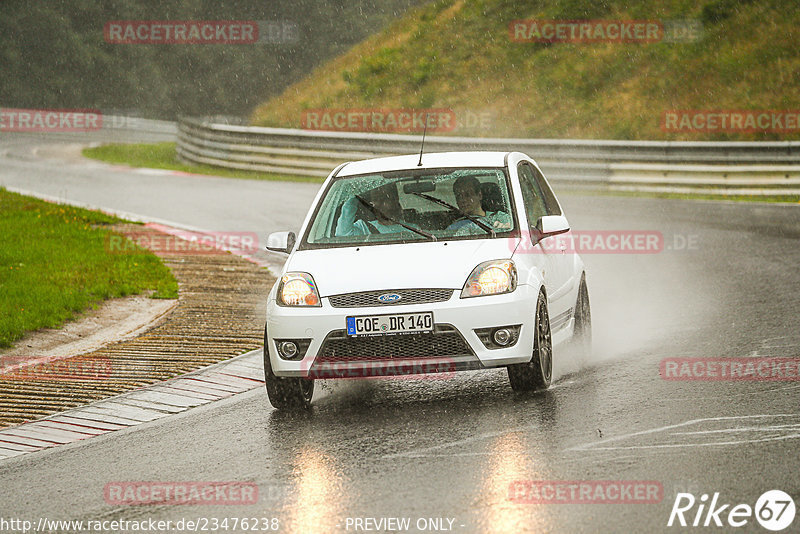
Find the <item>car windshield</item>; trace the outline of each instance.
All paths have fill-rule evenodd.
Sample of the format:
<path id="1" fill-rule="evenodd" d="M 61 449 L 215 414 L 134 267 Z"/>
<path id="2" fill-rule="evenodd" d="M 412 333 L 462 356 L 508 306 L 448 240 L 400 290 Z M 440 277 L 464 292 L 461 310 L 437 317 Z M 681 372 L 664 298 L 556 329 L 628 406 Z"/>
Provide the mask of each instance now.
<path id="1" fill-rule="evenodd" d="M 507 234 L 515 230 L 516 226 L 505 170 L 501 168 L 470 168 L 466 169 L 419 170 L 397 171 L 377 174 L 337 177 L 332 181 L 314 214 L 302 244 L 304 248 L 314 248 L 406 242 L 489 238 Z"/>

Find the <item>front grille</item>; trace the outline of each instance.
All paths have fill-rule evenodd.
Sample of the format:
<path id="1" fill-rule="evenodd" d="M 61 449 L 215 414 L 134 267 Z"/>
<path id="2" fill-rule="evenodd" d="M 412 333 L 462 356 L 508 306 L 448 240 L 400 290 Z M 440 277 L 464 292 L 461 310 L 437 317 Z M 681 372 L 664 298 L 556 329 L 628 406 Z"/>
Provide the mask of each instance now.
<path id="1" fill-rule="evenodd" d="M 330 333 L 324 341 L 317 357 L 318 362 L 364 361 L 397 358 L 436 358 L 475 355 L 456 328 L 451 325 L 435 325 L 434 333 L 364 337 L 352 338 L 347 336 L 345 330 L 336 330 Z"/>
<path id="2" fill-rule="evenodd" d="M 454 291 L 453 289 L 401 289 L 399 290 L 391 290 L 373 291 L 335 295 L 329 297 L 330 302 L 333 307 L 340 308 L 349 308 L 414 304 L 441 302 L 449 300 L 452 296 Z M 400 295 L 401 299 L 391 302 L 383 302 L 377 299 L 380 295 L 395 294 Z"/>

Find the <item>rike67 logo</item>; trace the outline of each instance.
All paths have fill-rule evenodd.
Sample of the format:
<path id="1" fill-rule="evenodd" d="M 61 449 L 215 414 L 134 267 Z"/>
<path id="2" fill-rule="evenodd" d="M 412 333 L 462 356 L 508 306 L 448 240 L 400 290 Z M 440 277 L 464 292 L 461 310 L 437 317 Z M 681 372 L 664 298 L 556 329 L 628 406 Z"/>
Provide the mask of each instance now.
<path id="1" fill-rule="evenodd" d="M 692 493 L 678 493 L 672 507 L 667 526 L 689 526 L 696 527 L 700 526 L 731 527 L 735 528 L 746 526 L 753 517 L 764 528 L 771 531 L 782 531 L 791 525 L 795 517 L 796 510 L 794 501 L 791 496 L 780 490 L 770 490 L 762 494 L 757 500 L 754 507 L 744 503 L 733 505 L 721 501 L 719 492 L 714 493 L 709 503 L 709 494 L 702 494 L 698 501 Z"/>

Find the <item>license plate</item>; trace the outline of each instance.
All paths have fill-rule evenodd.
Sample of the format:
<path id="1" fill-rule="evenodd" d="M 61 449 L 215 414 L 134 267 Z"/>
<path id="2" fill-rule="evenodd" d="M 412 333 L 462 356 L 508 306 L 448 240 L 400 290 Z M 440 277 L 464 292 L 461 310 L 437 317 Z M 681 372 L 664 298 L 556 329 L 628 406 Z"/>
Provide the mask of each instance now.
<path id="1" fill-rule="evenodd" d="M 421 333 L 432 332 L 434 323 L 432 312 L 424 312 L 420 313 L 413 313 L 378 315 L 346 317 L 347 335 L 358 337 L 380 335 Z"/>

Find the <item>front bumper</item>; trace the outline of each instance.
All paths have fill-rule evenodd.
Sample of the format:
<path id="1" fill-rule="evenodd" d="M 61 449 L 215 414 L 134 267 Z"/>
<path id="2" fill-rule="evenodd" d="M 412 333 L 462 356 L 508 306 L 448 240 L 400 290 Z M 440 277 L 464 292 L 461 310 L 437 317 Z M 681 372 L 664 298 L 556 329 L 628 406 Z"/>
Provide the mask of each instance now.
<path id="1" fill-rule="evenodd" d="M 276 304 L 274 290 L 270 295 L 267 308 L 267 347 L 273 371 L 279 377 L 346 378 L 455 371 L 495 367 L 528 362 L 532 354 L 535 311 L 539 288 L 520 284 L 515 291 L 507 294 L 461 299 L 460 290 L 454 290 L 449 300 L 441 302 L 401 305 L 342 308 L 334 308 L 327 297 L 322 298 L 321 307 L 283 307 Z M 435 333 L 427 335 L 380 336 L 369 338 L 349 338 L 344 334 L 346 317 L 392 313 L 429 312 L 434 312 Z M 477 329 L 522 324 L 517 341 L 510 347 L 489 349 L 476 334 Z M 275 339 L 311 339 L 307 352 L 301 360 L 286 360 L 279 357 L 275 343 Z"/>

